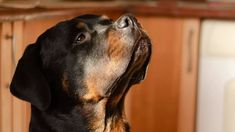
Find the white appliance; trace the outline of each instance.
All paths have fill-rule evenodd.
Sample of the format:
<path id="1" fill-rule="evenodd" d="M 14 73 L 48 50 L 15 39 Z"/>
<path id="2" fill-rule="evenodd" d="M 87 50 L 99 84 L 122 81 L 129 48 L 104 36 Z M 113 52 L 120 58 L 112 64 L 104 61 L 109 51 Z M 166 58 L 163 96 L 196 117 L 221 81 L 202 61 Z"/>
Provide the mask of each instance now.
<path id="1" fill-rule="evenodd" d="M 202 23 L 201 34 L 200 50 L 199 69 L 198 97 L 197 104 L 198 102 L 197 111 L 197 121 L 196 132 L 235 132 L 235 21 L 204 20 Z"/>

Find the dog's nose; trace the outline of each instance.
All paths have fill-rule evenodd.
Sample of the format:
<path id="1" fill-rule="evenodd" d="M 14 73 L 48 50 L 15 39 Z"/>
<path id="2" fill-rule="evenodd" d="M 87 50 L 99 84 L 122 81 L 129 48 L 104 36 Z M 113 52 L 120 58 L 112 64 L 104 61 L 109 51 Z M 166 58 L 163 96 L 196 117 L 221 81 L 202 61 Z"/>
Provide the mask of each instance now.
<path id="1" fill-rule="evenodd" d="M 124 28 L 133 27 L 134 25 L 133 17 L 128 15 L 123 15 L 125 16 L 120 17 L 117 22 L 117 24 L 118 28 L 123 29 Z"/>

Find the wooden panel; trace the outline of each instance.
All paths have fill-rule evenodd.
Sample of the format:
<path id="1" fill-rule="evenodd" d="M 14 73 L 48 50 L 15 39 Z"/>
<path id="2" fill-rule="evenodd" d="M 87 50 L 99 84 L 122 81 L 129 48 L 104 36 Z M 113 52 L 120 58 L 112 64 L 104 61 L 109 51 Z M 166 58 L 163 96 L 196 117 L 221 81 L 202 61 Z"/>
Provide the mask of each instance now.
<path id="1" fill-rule="evenodd" d="M 183 20 L 181 19 L 176 19 L 151 17 L 139 18 L 140 22 L 144 28 L 150 36 L 152 40 L 153 48 L 153 52 L 151 61 L 149 69 L 146 80 L 142 83 L 131 89 L 129 95 L 131 99 L 129 103 L 131 109 L 130 112 L 132 130 L 135 132 L 141 132 L 145 131 L 152 132 L 176 132 L 177 128 L 178 114 L 178 99 L 180 83 L 180 72 L 182 34 Z"/>
<path id="2" fill-rule="evenodd" d="M 9 85 L 17 63 L 22 54 L 22 49 L 23 39 L 22 35 L 23 29 L 23 22 L 21 21 L 15 21 L 17 22 L 9 23 L 2 23 L 1 32 L 1 47 L 0 45 L 1 53 L 1 61 L 0 65 L 1 69 L 1 76 L 0 99 L 0 114 L 1 112 L 0 118 L 1 123 L 0 121 L 1 128 L 0 126 L 0 131 L 5 132 L 24 132 L 28 131 L 28 124 L 26 116 L 26 108 L 29 106 L 26 103 L 12 96 L 9 89 Z"/>
<path id="3" fill-rule="evenodd" d="M 199 37 L 200 21 L 197 19 L 186 19 L 184 22 L 183 31 L 184 31 L 183 35 L 182 52 L 181 73 L 181 82 L 179 94 L 179 102 L 178 123 L 178 132 L 194 132 L 195 130 L 195 126 L 196 118 L 195 120 L 196 110 L 196 105 L 197 85 L 198 61 L 198 55 Z"/>
<path id="4" fill-rule="evenodd" d="M 12 38 L 11 40 L 12 32 L 12 27 L 11 23 L 2 23 L 1 27 L 0 54 L 0 74 L 1 78 L 0 87 L 0 110 L 0 116 L 1 124 L 0 131 L 3 132 L 12 132 L 13 130 L 12 108 L 12 97 L 9 91 L 9 85 L 11 80 L 12 74 L 12 51 L 11 53 L 12 47 Z"/>
<path id="5" fill-rule="evenodd" d="M 145 131 L 152 132 L 194 132 L 195 122 L 195 106 L 196 92 L 197 70 L 197 57 L 199 33 L 199 20 L 195 19 L 174 18 L 160 17 L 140 17 L 139 19 L 141 24 L 150 36 L 152 40 L 153 48 L 153 52 L 147 77 L 145 81 L 131 89 L 130 93 L 128 94 L 126 107 L 128 116 L 131 123 L 131 127 L 134 132 L 141 132 Z"/>
<path id="6" fill-rule="evenodd" d="M 117 2 L 110 1 L 105 3 L 101 2 L 94 2 L 76 3 L 71 6 L 74 8 L 64 8 L 60 5 L 65 6 L 69 3 L 62 5 L 63 3 L 60 2 L 48 5 L 53 7 L 51 9 L 47 8 L 40 8 L 22 9 L 12 8 L 8 10 L 1 10 L 0 15 L 0 21 L 28 20 L 36 19 L 49 18 L 56 16 L 71 15 L 77 15 L 87 13 L 104 14 L 129 13 L 141 15 L 163 16 L 184 17 L 196 17 L 200 19 L 204 18 L 225 19 L 235 19 L 235 4 L 231 2 L 185 2 L 188 1 L 193 1 L 191 0 L 184 0 L 180 1 L 176 0 L 162 0 L 155 2 L 156 1 L 150 2 L 142 2 L 138 3 L 134 2 L 125 2 L 127 1 L 120 2 L 120 0 Z M 205 1 L 203 0 L 192 0 L 195 1 Z M 18 4 L 17 7 L 23 4 Z"/>

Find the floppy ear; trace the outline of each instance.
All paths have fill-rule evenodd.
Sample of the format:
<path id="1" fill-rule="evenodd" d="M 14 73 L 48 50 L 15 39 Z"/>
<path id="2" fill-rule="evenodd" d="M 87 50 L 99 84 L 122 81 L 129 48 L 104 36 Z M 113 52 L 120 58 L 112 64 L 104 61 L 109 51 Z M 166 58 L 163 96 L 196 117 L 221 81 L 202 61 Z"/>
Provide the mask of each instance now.
<path id="1" fill-rule="evenodd" d="M 10 86 L 10 90 L 13 95 L 23 100 L 30 102 L 32 105 L 41 110 L 46 110 L 49 106 L 51 101 L 51 97 L 50 88 L 48 82 L 43 73 L 42 65 L 42 61 L 40 55 L 40 49 L 39 45 L 33 44 L 27 47 L 22 58 L 19 61 L 14 75 Z"/>

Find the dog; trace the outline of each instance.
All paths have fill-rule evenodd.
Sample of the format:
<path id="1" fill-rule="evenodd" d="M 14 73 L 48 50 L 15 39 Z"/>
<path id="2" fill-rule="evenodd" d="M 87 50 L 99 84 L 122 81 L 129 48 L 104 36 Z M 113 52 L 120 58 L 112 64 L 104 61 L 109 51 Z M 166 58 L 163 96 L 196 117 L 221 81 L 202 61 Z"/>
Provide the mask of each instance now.
<path id="1" fill-rule="evenodd" d="M 18 63 L 10 86 L 10 90 L 12 94 L 20 99 L 27 101 L 31 103 L 31 117 L 29 129 L 30 132 L 127 132 L 131 130 L 125 116 L 124 105 L 125 96 L 132 85 L 139 83 L 144 80 L 147 68 L 150 60 L 151 52 L 151 42 L 149 37 L 145 32 L 134 16 L 127 14 L 122 16 L 115 21 L 112 20 L 106 16 L 102 16 L 87 14 L 72 19 L 61 22 L 49 29 L 39 36 L 35 43 L 27 46 L 22 57 Z"/>

